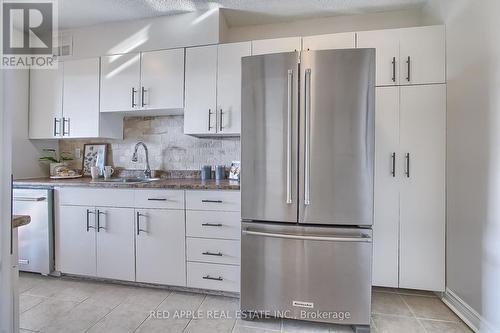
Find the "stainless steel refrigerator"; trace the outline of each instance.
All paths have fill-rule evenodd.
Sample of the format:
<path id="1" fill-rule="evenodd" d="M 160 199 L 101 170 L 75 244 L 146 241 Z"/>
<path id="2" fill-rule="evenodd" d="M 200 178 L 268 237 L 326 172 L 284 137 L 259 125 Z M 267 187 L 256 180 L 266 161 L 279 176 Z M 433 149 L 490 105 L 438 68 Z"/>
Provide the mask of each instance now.
<path id="1" fill-rule="evenodd" d="M 242 131 L 241 135 L 242 157 L 241 178 L 242 220 L 241 308 L 244 312 L 314 321 L 354 325 L 361 331 L 369 331 L 371 300 L 371 283 L 374 157 L 375 49 L 345 49 L 284 53 L 246 57 L 242 58 Z"/>

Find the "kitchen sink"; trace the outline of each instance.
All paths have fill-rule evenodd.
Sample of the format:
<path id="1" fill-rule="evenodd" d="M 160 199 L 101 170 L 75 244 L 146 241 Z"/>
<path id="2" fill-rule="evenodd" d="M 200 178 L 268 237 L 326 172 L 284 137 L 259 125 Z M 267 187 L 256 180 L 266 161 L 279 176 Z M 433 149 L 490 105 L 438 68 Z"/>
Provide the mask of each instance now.
<path id="1" fill-rule="evenodd" d="M 104 179 L 92 180 L 93 183 L 122 183 L 126 184 L 141 183 L 153 182 L 154 181 L 160 180 L 160 178 L 112 178 L 110 179 Z"/>

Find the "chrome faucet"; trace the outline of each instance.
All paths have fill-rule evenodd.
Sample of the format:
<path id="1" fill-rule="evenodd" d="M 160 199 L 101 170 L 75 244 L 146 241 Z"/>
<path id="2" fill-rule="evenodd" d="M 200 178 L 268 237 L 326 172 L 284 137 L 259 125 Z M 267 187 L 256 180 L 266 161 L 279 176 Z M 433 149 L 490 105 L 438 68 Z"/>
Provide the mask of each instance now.
<path id="1" fill-rule="evenodd" d="M 138 159 L 137 154 L 137 153 L 139 146 L 142 146 L 144 148 L 146 161 L 146 166 L 144 172 L 145 177 L 147 178 L 151 178 L 151 171 L 149 161 L 148 149 L 145 143 L 141 142 L 138 142 L 135 146 L 134 152 L 132 158 L 132 162 L 137 162 Z"/>

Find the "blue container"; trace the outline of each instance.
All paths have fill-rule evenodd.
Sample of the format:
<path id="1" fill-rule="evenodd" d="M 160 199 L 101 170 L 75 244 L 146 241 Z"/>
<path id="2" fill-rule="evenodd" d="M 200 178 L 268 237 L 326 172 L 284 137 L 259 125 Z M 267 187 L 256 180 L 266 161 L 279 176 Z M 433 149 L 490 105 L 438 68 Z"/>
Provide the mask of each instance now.
<path id="1" fill-rule="evenodd" d="M 217 180 L 221 180 L 225 179 L 225 166 L 223 165 L 217 165 L 215 168 L 215 179 Z"/>
<path id="2" fill-rule="evenodd" d="M 211 166 L 209 165 L 204 165 L 203 167 L 202 165 L 200 172 L 201 170 L 201 180 L 207 180 L 211 179 L 211 171 L 212 173 Z"/>

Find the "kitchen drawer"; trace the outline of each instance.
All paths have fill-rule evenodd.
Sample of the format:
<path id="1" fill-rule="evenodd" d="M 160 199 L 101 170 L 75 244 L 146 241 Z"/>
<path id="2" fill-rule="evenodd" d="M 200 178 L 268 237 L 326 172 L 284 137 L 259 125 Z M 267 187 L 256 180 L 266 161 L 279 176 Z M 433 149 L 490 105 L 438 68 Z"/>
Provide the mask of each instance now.
<path id="1" fill-rule="evenodd" d="M 240 265 L 240 240 L 234 240 L 211 239 L 193 238 L 187 238 L 187 260 L 190 261 L 225 264 L 236 265 Z"/>
<path id="2" fill-rule="evenodd" d="M 98 189 L 92 188 L 68 188 L 64 187 L 58 189 L 59 195 L 59 204 L 62 205 L 89 206 L 112 207 L 133 207 L 134 203 L 134 190 L 126 189 L 116 189 L 102 188 Z"/>
<path id="3" fill-rule="evenodd" d="M 240 191 L 223 191 L 217 190 L 215 191 L 186 191 L 186 209 L 191 210 L 199 210 L 222 211 L 227 211 L 240 212 Z"/>
<path id="4" fill-rule="evenodd" d="M 186 236 L 208 238 L 231 239 L 239 240 L 241 236 L 241 229 L 240 214 L 239 212 L 197 211 L 187 211 L 186 212 Z"/>
<path id="5" fill-rule="evenodd" d="M 232 292 L 240 292 L 240 267 L 238 266 L 215 264 L 203 263 L 187 262 L 187 287 Z"/>
<path id="6" fill-rule="evenodd" d="M 135 207 L 140 208 L 149 208 L 172 209 L 184 209 L 184 191 L 180 190 L 159 190 L 139 189 L 135 191 Z"/>

